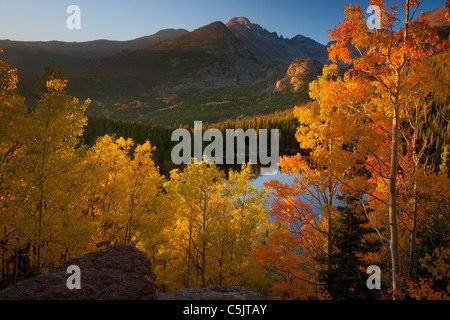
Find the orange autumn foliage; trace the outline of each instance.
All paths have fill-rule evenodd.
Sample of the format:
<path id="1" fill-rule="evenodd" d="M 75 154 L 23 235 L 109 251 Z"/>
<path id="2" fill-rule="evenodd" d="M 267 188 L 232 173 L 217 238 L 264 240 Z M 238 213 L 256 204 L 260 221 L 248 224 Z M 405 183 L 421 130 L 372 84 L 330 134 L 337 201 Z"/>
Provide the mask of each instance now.
<path id="1" fill-rule="evenodd" d="M 295 108 L 295 113 L 300 123 L 296 136 L 301 149 L 307 149 L 310 153 L 280 158 L 281 172 L 294 176 L 294 183 L 290 186 L 273 181 L 268 184 L 273 190 L 274 200 L 272 212 L 275 221 L 263 259 L 273 262 L 273 267 L 292 276 L 279 282 L 278 287 L 289 293 L 289 297 L 301 295 L 294 286 L 311 286 L 306 291 L 314 289 L 312 273 L 326 269 L 333 263 L 327 259 L 333 249 L 332 241 L 335 204 L 333 197 L 339 193 L 360 193 L 365 195 L 373 212 L 366 214 L 377 235 L 386 245 L 380 252 L 365 259 L 369 262 L 391 263 L 392 274 L 385 279 L 392 283 L 393 299 L 402 299 L 400 275 L 406 273 L 405 261 L 412 257 L 413 244 L 419 243 L 415 236 L 423 230 L 423 226 L 418 226 L 425 218 L 425 200 L 421 204 L 416 196 L 413 205 L 411 196 L 419 187 L 424 194 L 430 191 L 423 182 L 419 186 L 420 176 L 430 174 L 425 168 L 421 168 L 417 159 L 422 159 L 423 153 L 416 145 L 419 128 L 412 123 L 413 116 L 423 108 L 424 99 L 431 94 L 444 97 L 448 91 L 448 74 L 427 59 L 440 51 L 443 58 L 448 57 L 447 42 L 440 43 L 435 29 L 430 26 L 422 14 L 414 16 L 421 1 L 409 0 L 402 5 L 406 15 L 404 22 L 398 19 L 396 6 L 389 9 L 382 0 L 372 0 L 370 5 L 378 5 L 381 9 L 381 29 L 368 30 L 365 13 L 359 5 L 345 7 L 345 19 L 329 33 L 333 42 L 329 49 L 329 57 L 336 63 L 324 67 L 322 76 L 310 84 L 310 95 L 317 103 Z M 344 74 L 339 73 L 338 60 L 349 65 Z M 304 269 L 309 270 L 308 276 L 295 274 Z M 281 240 L 283 250 L 275 248 Z M 446 182 L 439 180 L 442 186 Z"/>

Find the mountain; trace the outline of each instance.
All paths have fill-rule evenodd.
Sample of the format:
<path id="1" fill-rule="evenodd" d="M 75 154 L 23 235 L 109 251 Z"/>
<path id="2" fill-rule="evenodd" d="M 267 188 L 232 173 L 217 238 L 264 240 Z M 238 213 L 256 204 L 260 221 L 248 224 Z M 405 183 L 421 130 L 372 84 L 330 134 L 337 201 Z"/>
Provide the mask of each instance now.
<path id="1" fill-rule="evenodd" d="M 0 40 L 0 48 L 5 49 L 2 58 L 7 62 L 21 71 L 34 72 L 42 72 L 44 66 L 51 62 L 56 65 L 61 65 L 67 70 L 80 68 L 89 61 L 94 58 L 103 57 L 119 53 L 124 50 L 135 50 L 148 47 L 168 39 L 184 34 L 189 32 L 183 29 L 164 29 L 152 35 L 126 41 L 99 40 L 83 42 L 41 41 L 22 41 Z"/>
<path id="2" fill-rule="evenodd" d="M 251 23 L 246 17 L 238 17 L 230 20 L 226 25 L 236 36 L 244 42 L 249 50 L 258 60 L 266 63 L 275 61 L 285 63 L 290 63 L 298 57 L 305 57 L 314 59 L 324 64 L 328 61 L 328 54 L 325 46 L 311 39 L 301 35 L 297 35 L 291 39 L 286 39 L 280 36 L 275 32 L 270 32 L 260 26 L 261 25 Z"/>
<path id="3" fill-rule="evenodd" d="M 429 12 L 424 13 L 424 18 L 429 21 L 430 25 L 438 28 L 438 33 L 441 39 L 448 39 L 448 37 L 450 33 L 450 22 L 445 16 L 446 12 L 450 14 L 450 2 L 448 2 L 448 4 L 436 9 Z"/>
<path id="4" fill-rule="evenodd" d="M 234 17 L 226 23 L 216 21 L 190 32 L 183 29 L 166 29 L 151 35 L 127 41 L 100 40 L 85 42 L 28 42 L 0 40 L 0 46 L 4 51 L 0 58 L 19 70 L 19 87 L 23 92 L 34 88 L 35 81 L 42 73 L 46 64 L 50 62 L 65 69 L 65 78 L 69 81 L 67 89 L 69 93 L 82 99 L 90 97 L 92 101 L 87 114 L 125 120 L 138 120 L 143 122 L 172 124 L 177 123 L 189 123 L 195 120 L 213 121 L 271 112 L 301 104 L 308 99 L 308 83 L 319 75 L 323 64 L 329 63 L 327 47 L 303 35 L 298 35 L 290 39 L 280 36 L 275 32 L 271 32 L 243 17 Z M 448 21 L 443 20 L 445 9 L 439 8 L 424 15 L 443 32 L 448 32 Z"/>
<path id="5" fill-rule="evenodd" d="M 229 86 L 245 86 L 267 78 L 281 71 L 298 57 L 312 58 L 324 64 L 328 61 L 326 47 L 309 38 L 299 35 L 291 39 L 286 39 L 268 31 L 256 24 L 251 23 L 246 17 L 232 18 L 227 24 L 217 21 L 190 32 L 163 41 L 144 49 L 124 52 L 112 56 L 101 58 L 88 65 L 87 69 L 101 71 L 106 70 L 115 75 L 122 75 L 128 78 L 133 75 L 134 79 L 141 79 L 138 85 L 133 86 L 133 90 L 146 90 L 150 87 L 169 88 L 221 88 Z M 110 76 L 91 85 L 92 90 L 103 82 L 115 81 Z"/>
<path id="6" fill-rule="evenodd" d="M 248 85 L 261 78 L 268 76 L 264 72 L 265 67 L 263 63 L 254 57 L 243 42 L 234 35 L 226 25 L 221 22 L 214 22 L 191 32 L 160 43 L 147 50 L 152 52 L 163 51 L 171 54 L 175 53 L 179 55 L 175 60 L 175 67 L 180 68 L 192 66 L 192 72 L 183 72 L 182 76 L 187 87 L 207 87 L 216 88 L 237 85 L 242 86 Z M 175 79 L 171 78 L 172 83 Z"/>
<path id="7" fill-rule="evenodd" d="M 255 58 L 242 41 L 238 38 L 221 22 L 214 22 L 206 26 L 197 29 L 191 32 L 174 37 L 142 49 L 122 51 L 121 53 L 94 59 L 81 68 L 67 72 L 71 88 L 81 94 L 87 94 L 94 98 L 116 94 L 140 95 L 152 92 L 176 92 L 180 90 L 189 88 L 214 89 L 232 86 L 246 86 L 280 71 L 284 65 L 280 63 L 269 66 Z"/>
<path id="8" fill-rule="evenodd" d="M 4 51 L 0 58 L 19 70 L 19 86 L 22 91 L 31 90 L 48 62 L 64 67 L 68 93 L 81 99 L 90 98 L 92 102 L 88 109 L 87 114 L 117 119 L 169 124 L 199 120 L 211 121 L 269 112 L 291 107 L 308 99 L 307 86 L 292 90 L 273 90 L 277 81 L 284 79 L 291 63 L 300 57 L 309 59 L 306 73 L 315 58 L 318 65 L 327 61 L 326 47 L 306 37 L 298 35 L 291 39 L 286 39 L 255 24 L 243 17 L 232 18 L 227 24 L 217 21 L 190 32 L 182 29 L 166 29 L 153 35 L 128 41 L 116 41 L 102 40 L 74 43 L 56 41 L 44 42 L 27 42 L 0 40 L 0 46 Z"/>
<path id="9" fill-rule="evenodd" d="M 245 17 L 232 18 L 226 25 L 220 22 L 215 22 L 191 32 L 181 29 L 168 29 L 162 30 L 152 35 L 126 41 L 99 40 L 84 42 L 73 42 L 51 41 L 44 42 L 0 40 L 0 47 L 5 51 L 2 57 L 7 62 L 25 72 L 40 72 L 49 61 L 57 65 L 62 65 L 66 70 L 78 69 L 94 59 L 108 57 L 126 51 L 133 51 L 154 46 L 164 41 L 164 47 L 170 46 L 176 49 L 176 42 L 166 42 L 177 37 L 178 49 L 184 46 L 185 49 L 201 48 L 205 44 L 212 41 L 219 40 L 216 36 L 220 37 L 226 35 L 236 46 L 236 54 L 245 58 L 250 54 L 253 60 L 260 64 L 279 63 L 287 65 L 298 57 L 308 57 L 323 63 L 327 63 L 327 54 L 326 47 L 315 41 L 302 35 L 298 35 L 291 39 L 286 39 L 274 32 L 270 32 L 258 25 L 252 23 Z M 235 39 L 230 35 L 234 35 Z"/>

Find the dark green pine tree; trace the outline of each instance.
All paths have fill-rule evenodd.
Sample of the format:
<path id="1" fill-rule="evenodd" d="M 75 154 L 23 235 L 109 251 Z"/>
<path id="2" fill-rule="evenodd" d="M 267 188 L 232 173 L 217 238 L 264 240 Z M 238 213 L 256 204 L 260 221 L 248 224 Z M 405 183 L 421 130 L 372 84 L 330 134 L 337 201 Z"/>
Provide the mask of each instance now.
<path id="1" fill-rule="evenodd" d="M 334 251 L 332 255 L 333 267 L 330 271 L 325 270 L 320 273 L 321 280 L 329 285 L 328 292 L 333 299 L 340 300 L 367 299 L 373 299 L 377 294 L 376 290 L 371 290 L 367 288 L 366 282 L 369 275 L 365 272 L 368 266 L 367 263 L 362 260 L 361 255 L 373 252 L 377 252 L 382 244 L 380 240 L 368 240 L 368 236 L 375 232 L 368 222 L 361 200 L 362 196 L 355 196 L 345 195 L 337 198 L 347 204 L 338 208 L 340 215 L 335 224 Z"/>

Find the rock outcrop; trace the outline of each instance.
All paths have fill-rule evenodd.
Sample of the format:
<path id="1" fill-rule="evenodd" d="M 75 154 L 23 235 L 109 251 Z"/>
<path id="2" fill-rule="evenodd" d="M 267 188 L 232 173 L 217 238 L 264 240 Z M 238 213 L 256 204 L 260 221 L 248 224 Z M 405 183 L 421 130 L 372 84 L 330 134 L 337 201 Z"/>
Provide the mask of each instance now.
<path id="1" fill-rule="evenodd" d="M 308 85 L 310 81 L 316 78 L 320 73 L 323 67 L 321 63 L 312 59 L 300 57 L 296 59 L 288 66 L 286 70 L 277 81 L 274 88 L 274 92 L 289 90 L 293 92 L 298 92 L 303 90 Z"/>
<path id="2" fill-rule="evenodd" d="M 263 294 L 259 292 L 251 290 L 247 288 L 239 286 L 224 285 L 222 286 L 211 287 L 205 288 L 198 288 L 180 289 L 175 291 L 171 293 L 157 293 L 157 300 L 268 300 L 269 298 Z"/>
<path id="3" fill-rule="evenodd" d="M 23 280 L 10 287 L 0 290 L 0 299 L 7 300 L 124 300 L 155 300 L 157 297 L 155 293 L 156 287 L 154 283 L 156 276 L 152 271 L 149 259 L 133 245 L 125 244 L 119 244 L 80 256 L 53 270 L 48 273 L 35 276 L 29 279 Z M 69 289 L 66 282 L 73 272 L 66 273 L 70 265 L 77 265 L 80 269 L 80 289 Z"/>

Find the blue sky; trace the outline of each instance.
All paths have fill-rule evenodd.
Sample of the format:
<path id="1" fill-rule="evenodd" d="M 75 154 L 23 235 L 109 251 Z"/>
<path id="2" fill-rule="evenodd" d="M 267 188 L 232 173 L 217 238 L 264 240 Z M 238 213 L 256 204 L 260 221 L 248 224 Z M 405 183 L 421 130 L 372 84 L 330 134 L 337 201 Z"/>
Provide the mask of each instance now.
<path id="1" fill-rule="evenodd" d="M 166 28 L 183 28 L 190 31 L 214 21 L 221 21 L 225 23 L 233 17 L 244 16 L 270 31 L 288 38 L 301 34 L 324 44 L 328 42 L 327 29 L 331 29 L 343 19 L 343 8 L 350 3 L 357 3 L 364 7 L 368 6 L 370 0 L 280 0 L 276 1 L 258 0 L 116 0 L 0 0 L 0 39 L 35 41 L 59 40 L 64 41 L 85 41 L 98 39 L 127 40 L 149 35 Z M 66 26 L 66 21 L 69 16 L 65 11 L 69 5 L 79 5 L 81 12 L 81 30 L 69 30 Z M 420 10 L 429 11 L 445 4 L 445 0 L 424 0 Z M 401 4 L 402 0 L 387 0 L 388 4 L 396 3 Z"/>

